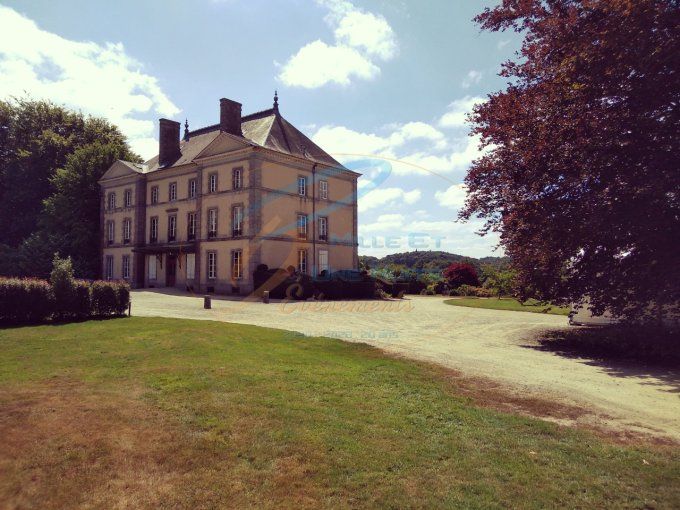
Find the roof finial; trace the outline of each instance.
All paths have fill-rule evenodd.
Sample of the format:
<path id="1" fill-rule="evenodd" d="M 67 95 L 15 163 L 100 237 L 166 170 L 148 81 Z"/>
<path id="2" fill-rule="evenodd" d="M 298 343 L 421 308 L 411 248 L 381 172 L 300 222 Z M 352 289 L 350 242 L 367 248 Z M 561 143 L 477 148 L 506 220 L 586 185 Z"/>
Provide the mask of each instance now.
<path id="1" fill-rule="evenodd" d="M 278 97 L 277 90 L 275 90 L 273 107 L 274 111 L 278 113 L 279 108 L 278 101 Z"/>
<path id="2" fill-rule="evenodd" d="M 188 119 L 185 118 L 185 124 L 184 137 L 184 141 L 188 141 L 189 139 L 189 130 Z"/>

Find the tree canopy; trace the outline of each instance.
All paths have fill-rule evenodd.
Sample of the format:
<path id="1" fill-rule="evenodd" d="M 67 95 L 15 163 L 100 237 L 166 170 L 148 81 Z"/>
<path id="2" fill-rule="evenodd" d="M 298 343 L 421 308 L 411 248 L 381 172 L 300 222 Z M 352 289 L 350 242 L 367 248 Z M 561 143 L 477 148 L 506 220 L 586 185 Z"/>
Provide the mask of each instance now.
<path id="1" fill-rule="evenodd" d="M 680 300 L 680 271 L 675 240 L 680 237 L 680 16 L 678 0 L 503 0 L 499 6 L 487 9 L 475 19 L 483 29 L 492 31 L 515 30 L 525 35 L 517 60 L 504 63 L 501 75 L 510 80 L 506 89 L 492 95 L 472 113 L 473 133 L 480 136 L 487 152 L 473 164 L 465 180 L 470 195 L 460 218 L 480 217 L 486 219 L 486 229 L 500 232 L 501 244 L 512 260 L 520 295 L 561 303 L 580 301 L 587 295 L 596 314 L 607 309 L 619 316 L 637 319 L 650 310 L 650 304 L 674 304 Z"/>

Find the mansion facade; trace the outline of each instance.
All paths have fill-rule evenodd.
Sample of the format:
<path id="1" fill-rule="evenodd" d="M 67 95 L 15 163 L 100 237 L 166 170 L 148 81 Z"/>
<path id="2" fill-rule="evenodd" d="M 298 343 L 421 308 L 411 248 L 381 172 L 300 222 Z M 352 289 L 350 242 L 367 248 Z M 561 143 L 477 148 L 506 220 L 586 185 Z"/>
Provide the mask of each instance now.
<path id="1" fill-rule="evenodd" d="M 241 104 L 228 99 L 220 99 L 220 123 L 189 132 L 187 123 L 181 140 L 179 122 L 160 118 L 159 154 L 144 164 L 117 160 L 100 179 L 101 192 L 102 270 L 104 278 L 127 280 L 134 288 L 173 287 L 201 292 L 247 294 L 254 291 L 252 274 L 259 265 L 265 264 L 271 268 L 294 268 L 300 273 L 313 276 L 325 271 L 358 268 L 357 207 L 357 180 L 360 174 L 346 169 L 280 115 L 276 95 L 273 108 L 245 116 L 241 116 Z"/>

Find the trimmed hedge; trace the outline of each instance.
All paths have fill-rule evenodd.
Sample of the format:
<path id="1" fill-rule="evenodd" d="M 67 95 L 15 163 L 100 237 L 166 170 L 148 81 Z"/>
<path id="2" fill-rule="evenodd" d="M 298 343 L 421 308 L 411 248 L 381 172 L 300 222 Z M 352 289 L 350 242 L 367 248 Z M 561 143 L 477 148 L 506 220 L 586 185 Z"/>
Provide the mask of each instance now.
<path id="1" fill-rule="evenodd" d="M 457 288 L 450 291 L 449 294 L 451 296 L 459 296 L 482 297 L 495 297 L 495 293 L 490 289 L 463 284 Z"/>
<path id="2" fill-rule="evenodd" d="M 127 282 L 105 281 L 95 281 L 91 283 L 83 280 L 72 280 L 71 285 L 60 288 L 59 299 L 55 298 L 55 294 L 51 285 L 45 280 L 36 279 L 0 278 L 0 323 L 7 324 L 38 323 L 51 319 L 55 320 L 84 319 L 90 317 L 104 317 L 114 315 L 123 315 L 129 306 L 130 290 Z"/>

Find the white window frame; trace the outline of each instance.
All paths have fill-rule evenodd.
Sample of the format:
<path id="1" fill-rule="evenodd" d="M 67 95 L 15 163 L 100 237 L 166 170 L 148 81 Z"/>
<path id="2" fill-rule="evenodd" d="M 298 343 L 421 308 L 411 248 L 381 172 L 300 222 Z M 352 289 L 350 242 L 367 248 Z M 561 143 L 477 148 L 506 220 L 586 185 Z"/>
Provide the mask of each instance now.
<path id="1" fill-rule="evenodd" d="M 109 220 L 107 224 L 107 240 L 109 244 L 113 244 L 115 240 L 115 223 L 113 220 Z"/>
<path id="2" fill-rule="evenodd" d="M 156 255 L 150 255 L 149 257 L 148 272 L 148 276 L 149 280 L 156 280 L 157 276 L 157 259 Z"/>
<path id="3" fill-rule="evenodd" d="M 301 196 L 306 196 L 307 182 L 307 177 L 305 176 L 298 176 L 298 195 Z"/>
<path id="4" fill-rule="evenodd" d="M 156 216 L 150 218 L 150 242 L 157 242 L 158 240 L 158 230 L 159 218 Z"/>
<path id="5" fill-rule="evenodd" d="M 319 188 L 320 199 L 327 200 L 328 198 L 328 181 L 324 180 L 320 180 L 319 182 L 320 190 Z"/>
<path id="6" fill-rule="evenodd" d="M 151 189 L 151 204 L 156 204 L 158 203 L 159 195 L 159 190 L 158 186 L 152 186 Z"/>
<path id="7" fill-rule="evenodd" d="M 217 208 L 208 209 L 208 238 L 217 237 L 217 230 L 218 226 L 217 224 L 218 212 Z"/>
<path id="8" fill-rule="evenodd" d="M 232 279 L 238 280 L 243 278 L 243 255 L 242 250 L 232 250 L 231 265 Z"/>
<path id="9" fill-rule="evenodd" d="M 217 273 L 217 252 L 213 251 L 209 251 L 207 254 L 207 278 L 211 280 L 216 279 Z"/>
<path id="10" fill-rule="evenodd" d="M 214 193 L 217 192 L 218 186 L 218 174 L 216 173 L 210 173 L 208 179 L 209 177 L 209 184 L 208 188 L 210 193 Z"/>
<path id="11" fill-rule="evenodd" d="M 105 277 L 108 281 L 113 279 L 113 268 L 114 264 L 112 255 L 107 255 L 106 258 Z"/>
<path id="12" fill-rule="evenodd" d="M 330 272 L 329 258 L 329 254 L 328 250 L 319 250 L 319 265 L 318 272 L 319 274 L 324 270 L 328 271 L 326 273 Z M 325 257 L 325 264 L 323 261 Z"/>
<path id="13" fill-rule="evenodd" d="M 169 197 L 169 201 L 172 202 L 177 200 L 177 183 L 172 181 L 169 185 L 168 195 Z"/>
<path id="14" fill-rule="evenodd" d="M 187 253 L 186 256 L 186 278 L 190 280 L 195 279 L 195 253 Z"/>
<path id="15" fill-rule="evenodd" d="M 130 256 L 128 255 L 123 255 L 122 260 L 122 278 L 128 280 L 126 279 L 130 279 Z"/>
<path id="16" fill-rule="evenodd" d="M 177 216 L 173 214 L 168 216 L 168 241 L 175 240 L 177 239 Z"/>
<path id="17" fill-rule="evenodd" d="M 232 170 L 232 189 L 242 189 L 243 185 L 243 167 L 237 167 Z"/>
<path id="18" fill-rule="evenodd" d="M 298 249 L 298 264 L 297 269 L 300 274 L 307 274 L 308 265 L 307 262 L 307 249 Z"/>
<path id="19" fill-rule="evenodd" d="M 124 243 L 132 241 L 131 240 L 131 219 L 129 218 L 125 218 L 123 222 L 123 241 Z"/>
<path id="20" fill-rule="evenodd" d="M 319 240 L 329 241 L 328 240 L 328 218 L 323 216 L 318 217 L 319 236 Z"/>
<path id="21" fill-rule="evenodd" d="M 132 203 L 132 190 L 128 189 L 127 188 L 124 192 L 124 206 L 127 207 L 131 207 Z"/>
<path id="22" fill-rule="evenodd" d="M 297 216 L 297 228 L 298 238 L 303 239 L 307 239 L 307 230 L 308 218 L 306 214 L 298 213 Z"/>
<path id="23" fill-rule="evenodd" d="M 197 188 L 197 184 L 196 179 L 190 179 L 189 182 L 189 189 L 188 194 L 190 199 L 196 198 Z"/>
<path id="24" fill-rule="evenodd" d="M 187 231 L 188 239 L 192 241 L 192 235 L 194 240 L 196 236 L 196 212 L 189 212 L 187 216 L 187 224 L 188 228 Z"/>
<path id="25" fill-rule="evenodd" d="M 243 206 L 239 204 L 232 207 L 232 236 L 234 237 L 243 235 Z"/>
<path id="26" fill-rule="evenodd" d="M 108 206 L 109 210 L 115 210 L 116 206 L 116 193 L 114 192 L 110 192 L 108 196 Z"/>

